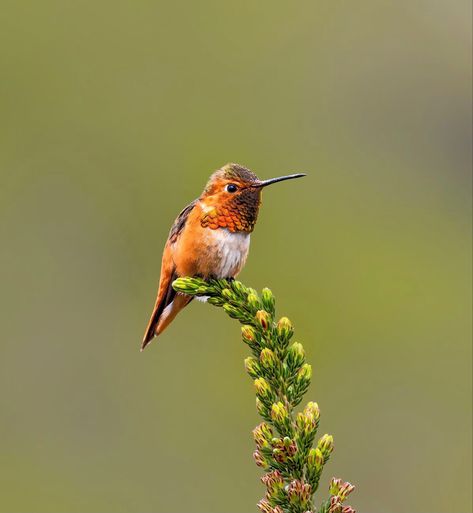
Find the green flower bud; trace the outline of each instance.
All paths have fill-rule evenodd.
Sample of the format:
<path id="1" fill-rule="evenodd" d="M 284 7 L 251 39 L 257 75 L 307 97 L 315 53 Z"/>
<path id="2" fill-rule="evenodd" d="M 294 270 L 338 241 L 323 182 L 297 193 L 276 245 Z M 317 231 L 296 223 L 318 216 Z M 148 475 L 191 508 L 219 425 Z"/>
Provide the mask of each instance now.
<path id="1" fill-rule="evenodd" d="M 287 436 L 283 438 L 273 438 L 271 442 L 273 448 L 273 457 L 280 463 L 284 463 L 289 459 L 294 457 L 298 449 L 296 441 Z"/>
<path id="2" fill-rule="evenodd" d="M 214 305 L 212 306 L 222 307 L 225 302 L 222 298 L 218 297 L 209 297 L 207 300 L 208 303 Z"/>
<path id="3" fill-rule="evenodd" d="M 318 487 L 324 463 L 324 458 L 322 452 L 317 448 L 310 448 L 307 458 L 307 474 L 306 472 L 307 481 L 311 484 L 314 494 Z"/>
<path id="4" fill-rule="evenodd" d="M 251 357 L 247 357 L 244 361 L 245 368 L 247 372 L 252 378 L 256 378 L 260 377 L 262 371 L 258 362 L 255 358 Z"/>
<path id="5" fill-rule="evenodd" d="M 254 311 L 259 309 L 260 307 L 260 302 L 258 297 L 255 292 L 251 292 L 248 294 L 247 301 L 249 308 Z"/>
<path id="6" fill-rule="evenodd" d="M 317 448 L 311 448 L 308 455 L 307 462 L 308 467 L 311 471 L 318 472 L 322 470 L 324 464 L 324 460 L 322 452 Z"/>
<path id="7" fill-rule="evenodd" d="M 329 489 L 330 495 L 334 496 L 338 495 L 339 490 L 342 482 L 341 479 L 338 479 L 334 477 L 332 477 L 332 478 L 329 485 Z"/>
<path id="8" fill-rule="evenodd" d="M 231 282 L 231 286 L 234 292 L 241 297 L 245 296 L 246 299 L 247 288 L 239 281 L 235 280 Z"/>
<path id="9" fill-rule="evenodd" d="M 270 321 L 269 314 L 264 310 L 258 310 L 255 315 L 257 322 L 262 326 L 263 330 L 267 330 L 269 326 Z"/>
<path id="10" fill-rule="evenodd" d="M 318 422 L 318 421 L 320 417 L 320 410 L 318 404 L 315 402 L 310 401 L 306 406 L 303 411 L 303 412 L 305 416 Z"/>
<path id="11" fill-rule="evenodd" d="M 223 289 L 228 287 L 229 283 L 226 279 L 210 279 L 209 282 L 214 288 L 217 292 L 221 292 Z"/>
<path id="12" fill-rule="evenodd" d="M 184 278 L 178 278 L 174 281 L 172 285 L 174 289 L 178 292 L 191 295 L 195 295 L 200 286 L 206 285 L 204 284 L 206 283 L 199 279 L 183 277 Z"/>
<path id="13" fill-rule="evenodd" d="M 265 379 L 261 377 L 254 380 L 254 383 L 257 394 L 264 395 L 269 393 L 271 389 L 268 383 Z"/>
<path id="14" fill-rule="evenodd" d="M 263 422 L 256 427 L 253 431 L 253 436 L 256 443 L 259 449 L 269 447 L 271 443 L 273 437 L 273 433 L 271 427 L 267 423 Z"/>
<path id="15" fill-rule="evenodd" d="M 224 303 L 223 306 L 224 311 L 231 317 L 239 320 L 240 319 L 242 318 L 242 315 L 239 309 L 229 303 Z"/>
<path id="16" fill-rule="evenodd" d="M 296 382 L 298 381 L 302 383 L 307 382 L 311 383 L 310 382 L 312 375 L 312 369 L 311 365 L 306 363 L 301 367 L 296 376 Z"/>
<path id="17" fill-rule="evenodd" d="M 236 298 L 234 292 L 228 288 L 224 288 L 221 293 L 222 296 L 227 300 L 236 300 Z"/>
<path id="18" fill-rule="evenodd" d="M 292 437 L 294 434 L 293 426 L 292 426 L 290 417 L 287 409 L 281 401 L 276 403 L 272 404 L 270 411 L 270 417 L 280 434 L 284 436 L 288 436 Z"/>
<path id="19" fill-rule="evenodd" d="M 277 332 L 278 336 L 282 342 L 287 343 L 292 336 L 294 331 L 291 321 L 286 317 L 282 317 L 277 324 Z"/>
<path id="20" fill-rule="evenodd" d="M 312 369 L 309 364 L 304 364 L 299 370 L 296 375 L 293 383 L 287 390 L 287 394 L 288 398 L 293 405 L 297 405 L 301 401 L 303 396 L 307 390 L 309 386 L 311 381 Z"/>
<path id="21" fill-rule="evenodd" d="M 242 336 L 245 342 L 247 343 L 251 343 L 255 342 L 256 338 L 255 332 L 254 328 L 248 325 L 245 325 L 241 328 L 242 332 Z"/>
<path id="22" fill-rule="evenodd" d="M 261 299 L 263 306 L 266 311 L 272 315 L 274 315 L 275 309 L 275 299 L 270 289 L 265 287 L 262 291 Z"/>
<path id="23" fill-rule="evenodd" d="M 317 448 L 320 450 L 324 458 L 324 461 L 327 461 L 334 448 L 333 439 L 332 435 L 324 434 L 319 440 L 317 444 Z"/>
<path id="24" fill-rule="evenodd" d="M 296 417 L 296 425 L 303 443 L 306 448 L 311 446 L 317 430 L 320 416 L 320 411 L 316 402 L 309 402 L 302 412 L 298 413 Z"/>
<path id="25" fill-rule="evenodd" d="M 272 350 L 268 348 L 265 348 L 261 351 L 260 356 L 260 361 L 263 368 L 270 371 L 274 372 L 275 371 L 277 367 L 278 361 L 275 354 Z"/>
<path id="26" fill-rule="evenodd" d="M 303 364 L 305 359 L 305 353 L 302 344 L 295 342 L 289 348 L 287 356 L 287 364 L 290 372 L 297 372 Z"/>
<path id="27" fill-rule="evenodd" d="M 286 422 L 288 419 L 288 412 L 286 408 L 282 402 L 277 402 L 279 403 L 274 403 L 271 408 L 271 417 L 275 422 L 282 423 Z"/>
<path id="28" fill-rule="evenodd" d="M 254 385 L 258 396 L 262 401 L 267 402 L 271 400 L 272 396 L 272 392 L 270 387 L 267 381 L 263 378 L 258 378 L 254 380 Z"/>
<path id="29" fill-rule="evenodd" d="M 283 438 L 283 446 L 285 450 L 290 457 L 294 456 L 297 451 L 297 446 L 294 440 L 287 436 Z"/>

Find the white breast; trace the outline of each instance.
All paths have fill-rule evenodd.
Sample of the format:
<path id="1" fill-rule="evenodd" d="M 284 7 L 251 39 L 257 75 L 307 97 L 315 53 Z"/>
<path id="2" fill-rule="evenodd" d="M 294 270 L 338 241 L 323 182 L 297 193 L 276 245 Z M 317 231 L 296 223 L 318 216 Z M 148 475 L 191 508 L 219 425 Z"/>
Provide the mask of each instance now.
<path id="1" fill-rule="evenodd" d="M 212 246 L 215 253 L 216 273 L 218 278 L 224 278 L 233 277 L 238 274 L 245 263 L 248 254 L 250 242 L 250 234 L 241 232 L 233 233 L 225 229 L 219 229 L 215 230 L 209 230 L 209 235 L 212 241 Z"/>

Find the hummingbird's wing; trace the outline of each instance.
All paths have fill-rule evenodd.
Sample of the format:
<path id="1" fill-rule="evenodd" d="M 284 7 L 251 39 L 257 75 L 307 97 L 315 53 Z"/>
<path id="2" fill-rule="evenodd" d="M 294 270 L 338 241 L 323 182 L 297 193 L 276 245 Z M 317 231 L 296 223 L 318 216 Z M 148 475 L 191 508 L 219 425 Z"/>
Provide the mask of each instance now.
<path id="1" fill-rule="evenodd" d="M 193 209 L 198 201 L 197 199 L 196 199 L 184 208 L 180 213 L 174 222 L 169 234 L 168 238 L 170 242 L 175 243 L 183 229 L 187 221 L 188 217 L 190 213 Z"/>
<path id="2" fill-rule="evenodd" d="M 176 273 L 175 265 L 172 257 L 173 249 L 172 247 L 178 239 L 184 228 L 189 215 L 198 200 L 195 200 L 181 211 L 171 228 L 169 235 L 163 254 L 161 269 L 161 273 L 157 296 L 153 311 L 144 335 L 141 351 L 147 346 L 154 336 L 163 331 L 165 327 L 169 324 L 178 312 L 181 309 L 189 303 L 192 298 L 189 296 L 181 296 L 173 307 L 167 308 L 174 301 L 176 294 L 172 286 L 173 281 L 178 277 Z M 164 313 L 166 319 L 162 318 Z"/>

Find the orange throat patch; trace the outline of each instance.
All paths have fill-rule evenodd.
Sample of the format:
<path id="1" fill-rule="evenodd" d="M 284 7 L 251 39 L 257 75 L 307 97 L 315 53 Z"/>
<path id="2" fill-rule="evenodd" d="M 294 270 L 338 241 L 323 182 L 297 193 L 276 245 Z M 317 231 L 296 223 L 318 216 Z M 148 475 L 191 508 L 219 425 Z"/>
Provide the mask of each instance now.
<path id="1" fill-rule="evenodd" d="M 225 228 L 231 232 L 240 232 L 251 233 L 256 223 L 260 201 L 245 202 L 241 201 L 232 201 L 220 206 L 204 206 L 202 215 L 200 221 L 202 227 L 212 229 Z"/>
<path id="2" fill-rule="evenodd" d="M 205 228 L 216 229 L 221 228 L 225 228 L 232 232 L 243 232 L 250 233 L 253 231 L 256 219 L 252 220 L 248 218 L 236 211 L 229 210 L 228 208 L 224 207 L 217 209 L 217 207 L 211 207 L 201 215 L 201 226 Z"/>

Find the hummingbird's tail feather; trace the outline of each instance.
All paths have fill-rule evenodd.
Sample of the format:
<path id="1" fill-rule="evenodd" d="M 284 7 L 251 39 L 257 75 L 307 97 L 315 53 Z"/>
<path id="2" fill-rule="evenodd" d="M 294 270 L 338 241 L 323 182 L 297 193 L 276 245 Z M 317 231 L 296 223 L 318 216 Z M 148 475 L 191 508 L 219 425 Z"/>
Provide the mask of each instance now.
<path id="1" fill-rule="evenodd" d="M 172 300 L 163 308 L 160 306 L 166 303 L 163 302 L 155 308 L 151 317 L 142 342 L 141 351 L 143 351 L 153 338 L 163 332 L 169 324 L 173 321 L 176 316 L 194 297 L 190 296 L 173 293 L 172 296 Z"/>
<path id="2" fill-rule="evenodd" d="M 142 341 L 141 351 L 146 347 L 156 334 L 156 329 L 162 314 L 165 309 L 173 300 L 176 294 L 172 286 L 172 283 L 177 276 L 174 271 L 166 273 L 161 273 L 161 277 L 157 296 L 155 304 Z"/>
<path id="3" fill-rule="evenodd" d="M 169 324 L 173 321 L 176 316 L 194 297 L 186 295 L 181 294 L 177 294 L 174 298 L 172 302 L 165 308 L 160 317 L 155 329 L 155 336 L 157 336 L 165 330 Z"/>

